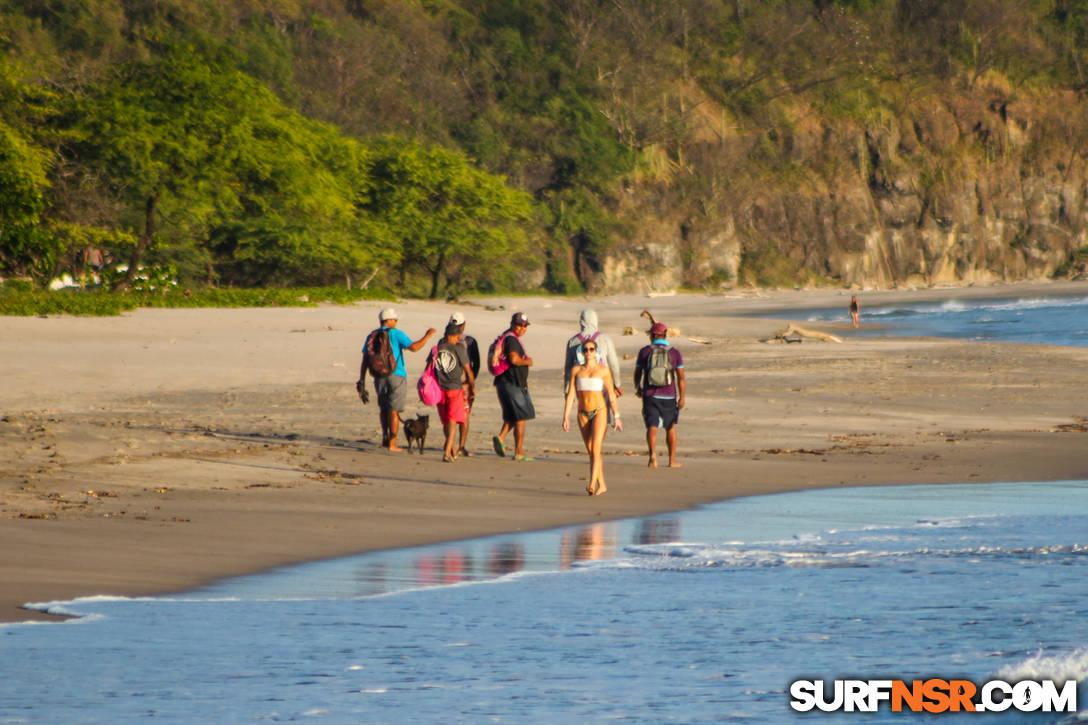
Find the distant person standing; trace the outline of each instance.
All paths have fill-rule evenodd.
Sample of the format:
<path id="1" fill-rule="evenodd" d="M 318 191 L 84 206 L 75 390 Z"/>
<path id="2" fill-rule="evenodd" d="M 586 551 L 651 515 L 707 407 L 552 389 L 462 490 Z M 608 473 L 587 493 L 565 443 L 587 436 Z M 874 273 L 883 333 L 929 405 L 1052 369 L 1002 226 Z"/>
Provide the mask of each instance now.
<path id="1" fill-rule="evenodd" d="M 434 362 L 434 369 L 436 378 L 442 391 L 442 398 L 437 407 L 438 413 L 446 434 L 443 462 L 453 462 L 457 456 L 454 446 L 455 430 L 460 428 L 462 442 L 467 421 L 467 411 L 466 398 L 475 398 L 475 377 L 472 372 L 466 348 L 460 344 L 461 338 L 461 326 L 451 322 L 446 327 L 443 341 L 438 344 Z M 467 380 L 468 390 L 464 389 Z"/>
<path id="2" fill-rule="evenodd" d="M 515 442 L 514 461 L 532 461 L 524 453 L 525 421 L 535 418 L 535 411 L 528 388 L 528 372 L 533 363 L 532 358 L 526 355 L 521 339 L 526 334 L 529 324 L 528 317 L 519 311 L 512 316 L 509 329 L 501 335 L 494 353 L 494 358 L 489 360 L 489 366 L 496 375 L 494 383 L 502 412 L 503 424 L 498 435 L 493 437 L 493 446 L 498 456 L 505 456 L 505 437 L 513 429 Z"/>
<path id="3" fill-rule="evenodd" d="M 400 422 L 399 416 L 405 406 L 407 386 L 406 368 L 403 353 L 405 349 L 415 352 L 422 348 L 437 330 L 429 328 L 423 337 L 413 342 L 409 336 L 397 328 L 398 316 L 394 308 L 383 308 L 379 314 L 380 327 L 367 336 L 363 349 L 363 356 L 357 388 L 362 398 L 365 392 L 365 376 L 369 372 L 373 378 L 382 429 L 382 446 L 391 451 L 403 451 L 396 443 Z"/>
<path id="4" fill-rule="evenodd" d="M 465 334 L 466 322 L 465 314 L 456 311 L 450 317 L 449 324 L 458 326 L 460 333 L 458 344 L 465 350 L 468 360 L 468 369 L 471 373 L 473 381 L 470 385 L 467 374 L 463 386 L 465 393 L 465 422 L 459 427 L 460 433 L 457 455 L 471 456 L 474 455 L 466 447 L 470 424 L 471 411 L 475 398 L 475 381 L 478 377 L 480 366 L 480 354 L 478 344 L 475 338 Z"/>
<path id="5" fill-rule="evenodd" d="M 859 321 L 860 303 L 856 295 L 852 295 L 850 303 L 849 310 L 854 329 L 859 327 Z"/>
<path id="6" fill-rule="evenodd" d="M 568 393 L 573 368 L 578 365 L 585 365 L 586 361 L 582 348 L 583 344 L 588 341 L 596 342 L 598 364 L 606 364 L 614 381 L 620 381 L 619 361 L 613 342 L 609 336 L 600 332 L 599 327 L 598 316 L 594 309 L 582 309 L 580 316 L 581 331 L 573 336 L 568 340 L 564 367 L 564 394 Z M 617 385 L 614 389 L 617 397 L 622 396 L 622 391 Z"/>
<path id="7" fill-rule="evenodd" d="M 670 468 L 682 465 L 676 459 L 677 441 L 676 428 L 679 412 L 684 406 L 686 384 L 683 359 L 679 351 L 667 342 L 667 325 L 656 321 L 648 332 L 651 343 L 640 350 L 635 367 L 634 380 L 636 395 L 642 397 L 642 412 L 647 431 L 646 439 L 649 453 L 648 467 L 657 467 L 656 448 L 658 428 L 665 428 Z"/>

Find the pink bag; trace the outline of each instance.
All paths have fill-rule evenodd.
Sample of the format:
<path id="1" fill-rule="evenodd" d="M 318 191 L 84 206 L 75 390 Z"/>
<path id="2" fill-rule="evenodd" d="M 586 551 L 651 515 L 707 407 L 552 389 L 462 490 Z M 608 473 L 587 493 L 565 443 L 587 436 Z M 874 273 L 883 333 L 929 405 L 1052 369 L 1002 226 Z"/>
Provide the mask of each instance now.
<path id="1" fill-rule="evenodd" d="M 430 406 L 435 406 L 440 403 L 443 397 L 442 390 L 438 382 L 434 373 L 434 362 L 437 352 L 437 346 L 432 349 L 427 366 L 417 383 L 417 390 L 420 401 L 425 405 Z"/>
<path id="2" fill-rule="evenodd" d="M 510 367 L 510 363 L 503 350 L 506 338 L 515 334 L 509 330 L 505 331 L 493 341 L 489 347 L 487 355 L 487 364 L 489 372 L 494 376 L 497 377 L 505 373 Z"/>

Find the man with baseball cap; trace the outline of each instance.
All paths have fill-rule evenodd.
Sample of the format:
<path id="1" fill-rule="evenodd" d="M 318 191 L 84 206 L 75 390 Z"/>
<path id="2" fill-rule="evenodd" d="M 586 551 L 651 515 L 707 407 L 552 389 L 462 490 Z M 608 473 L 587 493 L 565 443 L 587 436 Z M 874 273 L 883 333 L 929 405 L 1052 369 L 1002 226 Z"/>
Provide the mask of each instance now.
<path id="1" fill-rule="evenodd" d="M 451 315 L 448 324 L 459 327 L 460 335 L 457 344 L 461 346 L 467 354 L 468 362 L 468 368 L 471 372 L 473 380 L 477 379 L 480 367 L 480 355 L 478 343 L 474 337 L 465 334 L 466 318 L 462 312 L 458 311 Z M 475 386 L 469 384 L 466 372 L 463 386 L 465 393 L 465 422 L 459 426 L 460 434 L 459 444 L 457 455 L 470 456 L 474 455 L 466 448 L 471 410 L 475 396 Z"/>
<path id="2" fill-rule="evenodd" d="M 683 359 L 679 351 L 667 342 L 668 327 L 663 323 L 655 321 L 647 333 L 652 343 L 639 351 L 634 373 L 635 394 L 642 398 L 642 412 L 647 431 L 646 439 L 649 453 L 649 467 L 657 467 L 656 446 L 658 427 L 665 428 L 670 468 L 682 465 L 676 460 L 677 436 L 676 428 L 679 412 L 684 406 L 686 383 Z"/>
<path id="3" fill-rule="evenodd" d="M 503 340 L 501 355 L 509 365 L 508 369 L 496 376 L 494 381 L 503 417 L 503 424 L 498 435 L 493 437 L 493 445 L 498 455 L 505 456 L 505 437 L 513 429 L 515 442 L 514 461 L 532 461 L 524 452 L 525 421 L 535 418 L 535 411 L 528 388 L 528 373 L 533 361 L 526 353 L 520 339 L 524 336 L 530 323 L 528 317 L 520 311 L 512 316 L 510 326 Z"/>
<path id="4" fill-rule="evenodd" d="M 397 312 L 391 306 L 381 310 L 379 314 L 380 327 L 369 334 L 363 348 L 363 359 L 357 388 L 365 403 L 365 376 L 369 368 L 374 379 L 374 388 L 377 399 L 382 430 L 382 445 L 391 451 L 402 451 L 396 442 L 400 424 L 399 415 L 404 410 L 408 385 L 403 349 L 415 352 L 422 348 L 437 330 L 429 328 L 423 337 L 414 341 L 405 333 L 397 328 L 398 318 Z M 379 375 L 375 370 L 374 362 L 367 358 L 375 354 L 371 339 L 380 334 L 386 336 L 392 353 L 394 368 Z"/>

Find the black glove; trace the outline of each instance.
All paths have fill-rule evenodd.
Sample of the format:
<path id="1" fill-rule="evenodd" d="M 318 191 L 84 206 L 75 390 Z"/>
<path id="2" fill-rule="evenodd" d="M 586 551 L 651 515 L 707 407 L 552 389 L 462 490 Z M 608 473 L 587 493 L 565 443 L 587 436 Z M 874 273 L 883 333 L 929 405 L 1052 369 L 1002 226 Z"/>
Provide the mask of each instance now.
<path id="1" fill-rule="evenodd" d="M 363 404 L 367 404 L 369 401 L 369 394 L 366 387 L 364 380 L 361 379 L 356 382 L 356 390 L 359 397 Z"/>

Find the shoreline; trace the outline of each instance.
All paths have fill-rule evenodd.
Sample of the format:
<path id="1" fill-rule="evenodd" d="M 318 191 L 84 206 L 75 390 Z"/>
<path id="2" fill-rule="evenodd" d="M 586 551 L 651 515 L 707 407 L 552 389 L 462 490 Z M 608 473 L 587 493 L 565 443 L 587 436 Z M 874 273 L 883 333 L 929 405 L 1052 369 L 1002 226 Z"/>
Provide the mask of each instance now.
<path id="1" fill-rule="evenodd" d="M 439 427 L 433 413 L 426 455 L 390 454 L 378 449 L 377 410 L 354 397 L 359 348 L 382 303 L 255 310 L 140 310 L 115 318 L 0 318 L 0 374 L 9 382 L 2 393 L 0 491 L 0 623 L 50 618 L 19 606 L 98 594 L 143 595 L 183 591 L 215 580 L 292 564 L 359 553 L 682 510 L 728 498 L 812 488 L 888 484 L 1088 479 L 1088 448 L 1074 424 L 1086 411 L 1085 349 L 929 339 L 848 337 L 840 344 L 771 345 L 758 342 L 783 326 L 783 320 L 748 316 L 774 310 L 846 306 L 851 290 L 781 291 L 739 298 L 696 294 L 652 298 L 636 295 L 584 299 L 494 298 L 459 303 L 398 301 L 402 327 L 414 338 L 460 309 L 483 348 L 505 326 L 513 309 L 525 310 L 533 323 L 525 344 L 537 363 L 529 378 L 539 417 L 528 424 L 527 449 L 538 461 L 518 464 L 489 452 L 499 412 L 486 376 L 472 421 L 470 459 L 442 465 Z M 683 333 L 677 340 L 689 369 L 689 401 L 680 421 L 680 470 L 646 469 L 643 432 L 633 394 L 619 400 L 629 428 L 606 439 L 608 495 L 590 499 L 582 492 L 587 463 L 576 433 L 561 433 L 561 351 L 582 307 L 594 307 L 623 358 L 645 344 L 645 335 L 622 336 L 624 326 L 645 329 L 644 307 Z M 1088 294 L 1088 282 L 858 293 L 865 308 L 908 300 Z M 419 376 L 423 354 L 408 356 L 409 379 Z M 622 386 L 629 389 L 633 359 L 625 359 Z M 408 416 L 423 407 L 409 400 Z M 844 334 L 833 324 L 814 327 Z"/>

